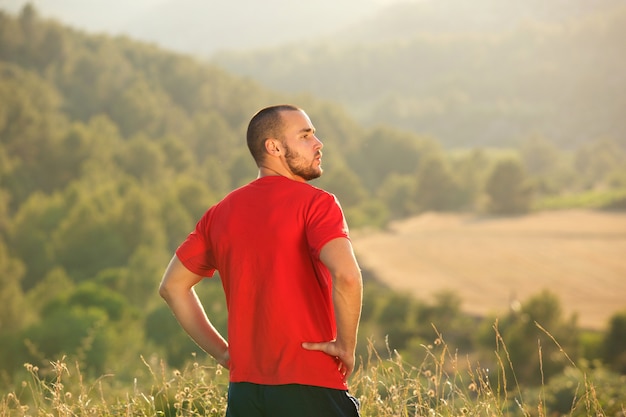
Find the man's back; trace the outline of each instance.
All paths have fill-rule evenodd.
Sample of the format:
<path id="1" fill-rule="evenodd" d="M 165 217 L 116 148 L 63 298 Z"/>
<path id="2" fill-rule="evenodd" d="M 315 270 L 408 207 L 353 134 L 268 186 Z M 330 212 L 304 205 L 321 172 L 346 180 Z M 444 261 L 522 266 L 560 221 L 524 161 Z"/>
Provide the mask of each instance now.
<path id="1" fill-rule="evenodd" d="M 349 239 L 342 211 L 333 195 L 305 184 L 322 175 L 322 144 L 308 115 L 300 108 L 288 104 L 265 107 L 250 119 L 245 140 L 259 171 L 259 179 L 233 192 L 206 213 L 172 258 L 163 276 L 159 291 L 184 329 L 201 348 L 230 370 L 227 417 L 281 417 L 358 416 L 358 401 L 348 393 L 346 381 L 354 369 L 357 333 L 362 301 L 362 277 Z M 229 309 L 228 340 L 214 327 L 194 289 L 203 277 L 212 276 L 216 269 L 221 274 Z"/>
<path id="2" fill-rule="evenodd" d="M 333 358 L 318 351 L 309 351 L 302 348 L 302 342 L 332 340 L 336 334 L 334 313 L 332 307 L 332 282 L 329 272 L 319 259 L 319 252 L 325 243 L 335 238 L 348 236 L 340 208 L 332 195 L 309 185 L 279 176 L 269 176 L 258 179 L 228 195 L 225 199 L 208 211 L 199 222 L 195 232 L 203 242 L 201 246 L 191 243 L 188 249 L 183 244 L 177 253 L 184 265 L 193 270 L 198 260 L 220 272 L 229 310 L 228 336 L 231 361 L 230 370 L 232 382 L 242 381 L 263 384 L 279 384 L 296 383 L 345 389 L 346 385 Z M 189 248 L 203 247 L 200 258 L 189 257 Z"/>

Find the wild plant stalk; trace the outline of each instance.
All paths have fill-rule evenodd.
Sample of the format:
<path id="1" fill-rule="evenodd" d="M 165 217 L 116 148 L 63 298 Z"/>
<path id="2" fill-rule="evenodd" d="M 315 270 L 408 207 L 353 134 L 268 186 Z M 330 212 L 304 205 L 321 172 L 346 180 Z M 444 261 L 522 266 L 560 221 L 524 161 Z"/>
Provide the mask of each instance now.
<path id="1" fill-rule="evenodd" d="M 153 366 L 141 357 L 152 378 L 145 387 L 135 378 L 133 385 L 128 391 L 116 394 L 108 383 L 112 376 L 101 377 L 89 384 L 85 382 L 78 365 L 74 373 L 70 372 L 64 356 L 62 360 L 50 363 L 50 367 L 44 371 L 30 364 L 25 364 L 30 380 L 22 382 L 22 391 L 9 393 L 3 396 L 0 402 L 0 417 L 55 416 L 63 417 L 80 416 L 224 416 L 226 402 L 225 389 L 226 383 L 222 375 L 223 370 L 219 365 L 211 366 L 201 366 L 197 361 L 182 371 L 169 371 L 162 361 L 158 363 L 159 373 L 154 372 Z"/>
<path id="2" fill-rule="evenodd" d="M 388 349 L 388 359 L 384 359 L 370 346 L 368 359 L 355 377 L 352 386 L 362 405 L 363 416 L 459 416 L 463 415 L 486 416 L 497 416 L 502 414 L 503 405 L 494 394 L 488 375 L 488 371 L 479 367 L 465 371 L 460 369 L 457 355 L 449 350 L 441 334 L 437 332 L 437 337 L 432 345 L 422 345 L 426 356 L 420 366 L 413 366 L 405 362 L 399 353 Z"/>
<path id="3" fill-rule="evenodd" d="M 586 373 L 583 373 L 584 387 L 584 393 L 583 398 L 579 399 L 574 397 L 571 410 L 572 410 L 572 416 L 582 402 L 584 406 L 583 412 L 590 416 L 602 417 L 606 415 L 602 407 L 601 403 L 598 399 L 594 385 L 588 378 Z M 552 334 L 535 321 L 535 325 L 545 334 L 546 334 L 559 349 L 559 351 L 569 362 L 573 368 L 578 369 L 577 365 L 575 363 L 569 356 Z M 580 386 L 577 386 L 576 393 L 578 393 Z M 626 415 L 623 411 L 622 409 L 622 415 Z"/>
<path id="4" fill-rule="evenodd" d="M 543 383 L 535 407 L 523 400 L 521 388 L 514 374 L 512 360 L 496 324 L 496 358 L 498 366 L 496 380 L 492 382 L 489 370 L 471 363 L 468 357 L 461 365 L 457 353 L 452 351 L 435 327 L 436 337 L 432 344 L 421 345 L 425 357 L 418 366 L 409 364 L 387 344 L 387 357 L 383 358 L 370 340 L 367 359 L 363 360 L 351 380 L 351 391 L 361 402 L 361 414 L 365 417 L 450 417 L 454 416 L 517 417 L 545 417 L 553 414 L 546 407 L 546 394 L 544 390 L 542 345 L 538 345 Z M 114 375 L 105 375 L 89 382 L 85 380 L 78 365 L 71 372 L 67 364 L 67 358 L 63 357 L 42 370 L 30 364 L 25 365 L 28 377 L 17 390 L 2 396 L 0 400 L 0 417 L 53 416 L 63 417 L 76 416 L 223 416 L 226 409 L 227 373 L 217 364 L 201 365 L 195 360 L 181 371 L 169 369 L 162 360 L 140 358 L 148 371 L 145 380 L 136 378 L 130 387 L 126 385 L 122 391 L 116 390 Z M 585 374 L 582 395 L 574 398 L 569 416 L 605 416 L 595 387 Z M 537 324 L 538 328 L 547 334 L 569 361 L 573 368 L 577 368 L 558 343 L 544 328 Z M 507 385 L 507 372 L 513 372 L 512 378 L 516 386 L 511 390 Z"/>

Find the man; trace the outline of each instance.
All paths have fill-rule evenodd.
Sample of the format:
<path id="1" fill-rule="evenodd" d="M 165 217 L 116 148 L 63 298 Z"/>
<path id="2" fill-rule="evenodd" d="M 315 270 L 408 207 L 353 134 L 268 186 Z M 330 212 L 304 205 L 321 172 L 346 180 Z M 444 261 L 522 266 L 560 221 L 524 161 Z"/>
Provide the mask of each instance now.
<path id="1" fill-rule="evenodd" d="M 179 247 L 165 272 L 159 290 L 181 325 L 199 346 L 230 371 L 227 417 L 282 416 L 303 417 L 358 416 L 358 401 L 348 394 L 346 381 L 354 369 L 356 340 L 362 300 L 362 278 L 348 235 L 348 231 L 341 208 L 333 195 L 306 183 L 321 175 L 322 142 L 316 137 L 312 122 L 303 110 L 291 105 L 280 105 L 262 109 L 250 121 L 247 133 L 247 144 L 260 172 L 257 179 L 231 193 L 205 213 L 194 230 Z M 202 278 L 212 276 L 217 269 L 221 278 L 228 309 L 228 341 L 212 326 L 193 288 Z"/>

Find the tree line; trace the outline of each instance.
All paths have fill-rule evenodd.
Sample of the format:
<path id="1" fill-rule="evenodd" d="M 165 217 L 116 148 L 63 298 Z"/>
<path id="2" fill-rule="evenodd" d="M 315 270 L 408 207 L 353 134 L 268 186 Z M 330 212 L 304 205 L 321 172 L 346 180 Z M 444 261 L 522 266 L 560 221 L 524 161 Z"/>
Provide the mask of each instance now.
<path id="1" fill-rule="evenodd" d="M 210 59 L 232 71 L 252 78 L 281 91 L 309 91 L 317 96 L 343 104 L 354 118 L 367 125 L 385 123 L 410 131 L 435 137 L 447 148 L 471 148 L 480 146 L 515 147 L 529 135 L 540 134 L 561 149 L 572 149 L 592 139 L 601 137 L 611 138 L 626 147 L 626 123 L 621 115 L 626 104 L 626 82 L 622 39 L 626 37 L 626 7 L 622 1 L 606 0 L 590 3 L 584 0 L 571 0 L 567 11 L 553 2 L 530 1 L 526 2 L 479 0 L 471 4 L 456 0 L 444 0 L 435 2 L 408 2 L 389 7 L 388 12 L 352 29 L 350 34 L 306 43 L 294 42 L 283 46 L 243 52 L 227 51 L 215 55 Z"/>
<path id="2" fill-rule="evenodd" d="M 623 149 L 612 141 L 592 141 L 567 155 L 539 137 L 529 138 L 520 149 L 494 152 L 485 148 L 450 154 L 436 140 L 386 126 L 366 128 L 351 119 L 341 107 L 309 96 L 280 94 L 200 61 L 125 38 L 86 34 L 38 17 L 33 6 L 26 6 L 17 17 L 0 12 L 0 335 L 0 385 L 10 384 L 26 362 L 41 363 L 66 353 L 78 358 L 91 376 L 114 371 L 131 379 L 135 360 L 142 352 L 155 352 L 176 367 L 188 360 L 191 352 L 197 350 L 182 332 L 156 293 L 157 282 L 173 251 L 208 207 L 232 189 L 256 177 L 256 170 L 243 140 L 248 119 L 259 107 L 278 102 L 295 102 L 307 110 L 326 145 L 325 174 L 316 184 L 337 194 L 353 227 L 384 227 L 387 222 L 429 210 L 460 210 L 506 214 L 527 212 L 543 196 L 555 197 L 580 190 L 603 190 L 609 205 L 622 206 L 624 183 Z M 367 293 L 362 334 L 383 335 L 380 323 L 388 324 L 389 339 L 394 347 L 405 352 L 433 335 L 424 323 L 437 322 L 468 350 L 481 345 L 467 330 L 467 318 L 462 315 L 454 298 L 442 297 L 434 305 L 422 305 L 388 292 L 383 298 Z M 225 307 L 217 279 L 200 286 L 200 293 L 218 327 L 225 327 Z"/>

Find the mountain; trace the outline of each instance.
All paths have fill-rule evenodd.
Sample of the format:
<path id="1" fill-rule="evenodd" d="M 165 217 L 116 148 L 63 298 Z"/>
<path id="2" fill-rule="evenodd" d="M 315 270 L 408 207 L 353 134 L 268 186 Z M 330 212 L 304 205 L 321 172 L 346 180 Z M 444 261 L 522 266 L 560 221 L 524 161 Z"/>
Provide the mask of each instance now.
<path id="1" fill-rule="evenodd" d="M 353 42 L 373 41 L 377 42 L 402 39 L 409 39 L 419 35 L 437 36 L 455 34 L 499 33 L 511 30 L 521 25 L 534 24 L 553 25 L 588 17 L 594 14 L 626 5 L 625 0 L 527 0 L 523 1 L 507 0 L 428 0 L 415 2 L 399 2 L 391 4 L 375 15 L 349 27 L 337 34 L 338 38 Z"/>
<path id="2" fill-rule="evenodd" d="M 290 93 L 306 93 L 342 104 L 364 125 L 386 124 L 436 138 L 449 147 L 512 146 L 530 135 L 541 135 L 563 147 L 572 148 L 591 138 L 606 137 L 625 143 L 626 122 L 622 116 L 626 103 L 626 55 L 622 40 L 626 38 L 626 0 L 427 0 L 354 0 L 305 2 L 301 0 L 235 0 L 230 2 L 214 0 L 137 0 L 131 3 L 120 0 L 42 0 L 33 2 L 44 16 L 52 16 L 88 30 L 121 34 L 206 58 L 234 73 L 253 79 L 271 88 Z M 0 7 L 18 8 L 25 0 L 1 0 Z"/>
<path id="3" fill-rule="evenodd" d="M 214 55 L 213 61 L 232 72 L 254 79 L 274 89 L 289 92 L 305 92 L 342 104 L 364 125 L 386 124 L 437 138 L 449 148 L 471 148 L 479 146 L 512 147 L 530 136 L 543 136 L 560 147 L 570 149 L 592 139 L 610 138 L 626 145 L 626 121 L 623 115 L 626 108 L 626 50 L 626 3 L 622 0 L 519 1 L 511 0 L 437 0 L 391 5 L 374 20 L 366 20 L 342 34 L 305 45 L 299 43 L 245 53 L 229 52 Z"/>

